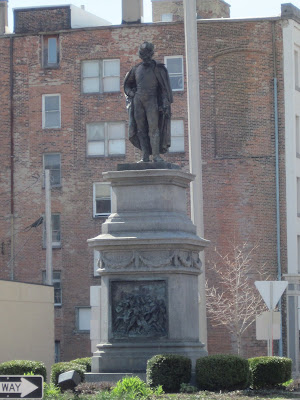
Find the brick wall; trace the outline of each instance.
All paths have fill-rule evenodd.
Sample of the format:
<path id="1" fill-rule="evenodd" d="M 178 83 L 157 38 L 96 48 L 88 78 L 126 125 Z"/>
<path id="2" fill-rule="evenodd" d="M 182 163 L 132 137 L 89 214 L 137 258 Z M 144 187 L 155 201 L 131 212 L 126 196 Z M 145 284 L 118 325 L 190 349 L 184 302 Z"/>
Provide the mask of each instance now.
<path id="1" fill-rule="evenodd" d="M 182 22 L 156 25 L 150 24 L 68 31 L 60 33 L 60 66 L 54 70 L 41 68 L 42 40 L 41 35 L 25 35 L 14 38 L 14 128 L 15 150 L 15 243 L 17 255 L 15 261 L 15 276 L 17 280 L 41 283 L 45 262 L 45 251 L 42 247 L 42 226 L 24 232 L 24 229 L 44 213 L 44 191 L 41 178 L 35 183 L 33 176 L 41 176 L 43 171 L 43 152 L 60 152 L 62 162 L 62 186 L 52 190 L 52 212 L 61 213 L 62 233 L 62 248 L 53 250 L 53 268 L 62 272 L 63 307 L 56 308 L 56 340 L 61 341 L 63 360 L 90 355 L 90 335 L 76 332 L 75 306 L 89 306 L 89 286 L 99 284 L 99 278 L 93 277 L 93 252 L 87 247 L 86 240 L 99 234 L 103 218 L 93 218 L 92 204 L 93 182 L 102 182 L 102 172 L 115 169 L 117 163 L 136 161 L 139 155 L 130 143 L 126 142 L 126 157 L 86 157 L 86 123 L 106 121 L 128 121 L 123 92 L 90 94 L 81 94 L 81 60 L 120 58 L 122 82 L 125 74 L 138 60 L 138 46 L 145 40 L 153 42 L 156 46 L 155 60 L 162 61 L 166 55 L 184 55 L 184 32 Z M 212 242 L 206 253 L 207 266 L 206 271 L 207 280 L 212 281 L 209 266 L 213 259 L 215 245 L 221 254 L 226 254 L 232 242 L 239 243 L 248 242 L 250 247 L 259 243 L 259 250 L 254 257 L 254 265 L 265 263 L 273 278 L 276 274 L 276 236 L 273 80 L 272 22 L 264 20 L 252 22 L 219 21 L 215 22 L 204 21 L 198 22 L 201 110 L 205 238 Z M 276 26 L 277 65 L 279 81 L 281 196 L 283 270 L 286 265 L 285 209 L 284 195 L 283 80 L 281 71 L 282 45 L 280 22 L 274 22 Z M 61 129 L 42 129 L 42 94 L 61 93 L 62 123 Z M 164 159 L 180 164 L 183 169 L 188 170 L 188 150 L 186 92 L 174 92 L 173 118 L 183 118 L 185 126 L 185 153 L 169 154 Z M 0 182 L 5 194 L 5 202 L 9 197 L 9 121 L 7 101 L 0 111 L 5 121 L 5 135 L 1 135 L 0 157 L 5 173 Z M 225 329 L 215 328 L 209 323 L 208 342 L 209 352 L 230 352 L 233 348 L 232 338 Z M 2 100 L 8 93 L 9 39 L 0 38 L 1 53 L 4 57 L 0 76 L 2 84 L 0 91 Z M 254 333 L 253 327 L 245 337 L 245 356 L 266 355 L 265 343 L 253 341 Z M 0 255 L 2 278 L 7 279 L 9 272 L 6 266 L 7 255 Z M 0 208 L 3 221 L 9 214 L 9 207 L 1 202 Z M 2 228 L 1 240 L 9 231 L 9 224 Z"/>
<path id="2" fill-rule="evenodd" d="M 222 0 L 197 0 L 196 5 L 197 13 L 199 18 L 207 19 L 212 18 L 230 18 L 230 6 Z M 152 14 L 153 22 L 157 22 L 161 21 L 162 14 L 166 14 L 170 13 L 173 14 L 173 21 L 180 21 L 184 19 L 184 15 L 183 4 L 182 0 L 164 1 L 152 1 Z"/>
<path id="3" fill-rule="evenodd" d="M 0 156 L 1 164 L 0 187 L 0 202 L 1 206 L 0 219 L 0 277 L 10 277 L 10 267 L 9 262 L 11 254 L 11 237 L 10 233 L 11 221 L 11 198 L 10 194 L 11 182 L 11 131 L 10 108 L 11 104 L 10 99 L 10 38 L 2 38 L 0 41 L 0 51 L 2 64 L 1 69 L 0 102 L 1 100 L 0 115 L 1 126 L 0 137 Z"/>
<path id="4" fill-rule="evenodd" d="M 60 7 L 45 7 L 41 8 L 19 9 L 14 10 L 14 27 L 15 33 L 27 33 L 46 32 L 67 29 L 71 29 L 71 15 L 70 6 L 62 6 Z"/>

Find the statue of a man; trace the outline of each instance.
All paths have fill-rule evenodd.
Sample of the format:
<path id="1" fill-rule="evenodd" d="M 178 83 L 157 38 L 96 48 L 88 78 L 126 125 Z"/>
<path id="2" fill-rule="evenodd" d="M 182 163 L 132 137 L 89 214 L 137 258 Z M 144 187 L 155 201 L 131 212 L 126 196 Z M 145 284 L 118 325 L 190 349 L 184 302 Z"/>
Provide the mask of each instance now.
<path id="1" fill-rule="evenodd" d="M 171 104 L 173 100 L 172 90 L 170 84 L 168 72 L 164 64 L 158 63 L 152 59 L 154 52 L 154 44 L 145 41 L 140 47 L 139 52 L 139 56 L 142 60 L 142 62 L 133 67 L 126 75 L 124 83 L 124 90 L 127 101 L 127 106 L 129 113 L 129 139 L 134 146 L 142 150 L 142 160 L 139 162 L 149 162 L 149 157 L 152 153 L 153 162 L 164 161 L 159 155 L 167 152 L 170 145 L 170 134 Z"/>

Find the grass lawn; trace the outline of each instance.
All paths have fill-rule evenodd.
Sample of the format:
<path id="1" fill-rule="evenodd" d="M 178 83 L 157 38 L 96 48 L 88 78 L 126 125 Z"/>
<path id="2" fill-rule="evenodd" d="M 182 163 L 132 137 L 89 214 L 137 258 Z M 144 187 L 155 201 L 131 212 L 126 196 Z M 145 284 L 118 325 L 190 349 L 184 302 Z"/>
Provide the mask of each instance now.
<path id="1" fill-rule="evenodd" d="M 243 391 L 237 392 L 220 393 L 205 392 L 201 392 L 193 394 L 167 394 L 159 398 L 165 400 L 226 400 L 261 400 L 265 399 L 282 400 L 288 399 L 297 398 L 294 393 L 286 392 L 251 391 L 248 392 Z M 298 398 L 300 400 L 300 394 Z"/>
<path id="2" fill-rule="evenodd" d="M 259 400 L 270 399 L 277 400 L 300 399 L 300 395 L 292 392 L 284 391 L 276 391 L 272 390 L 266 391 L 255 391 L 249 390 L 247 391 L 240 391 L 223 393 L 205 392 L 200 392 L 193 394 L 166 394 L 159 396 L 153 396 L 146 400 Z M 110 394 L 102 391 L 96 394 L 83 395 L 81 394 L 77 396 L 70 392 L 67 392 L 58 396 L 52 397 L 44 397 L 44 400 L 82 400 L 130 400 L 134 398 L 130 396 L 131 395 L 122 397 L 122 398 L 113 396 Z M 139 400 L 136 396 L 135 400 Z"/>

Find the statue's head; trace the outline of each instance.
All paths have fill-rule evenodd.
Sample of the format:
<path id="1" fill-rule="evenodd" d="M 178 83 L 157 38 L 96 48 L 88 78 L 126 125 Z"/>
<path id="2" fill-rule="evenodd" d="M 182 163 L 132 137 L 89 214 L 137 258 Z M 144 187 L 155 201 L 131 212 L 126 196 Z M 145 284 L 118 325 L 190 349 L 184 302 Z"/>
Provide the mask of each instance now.
<path id="1" fill-rule="evenodd" d="M 154 54 L 154 46 L 153 44 L 148 42 L 145 42 L 140 46 L 139 51 L 139 57 L 144 61 L 150 61 L 152 58 Z"/>

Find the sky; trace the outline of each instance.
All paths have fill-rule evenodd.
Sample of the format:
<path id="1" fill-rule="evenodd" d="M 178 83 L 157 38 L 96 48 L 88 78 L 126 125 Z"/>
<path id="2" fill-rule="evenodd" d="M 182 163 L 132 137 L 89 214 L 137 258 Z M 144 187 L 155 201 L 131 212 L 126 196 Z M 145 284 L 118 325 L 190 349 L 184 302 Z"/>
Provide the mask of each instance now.
<path id="1" fill-rule="evenodd" d="M 13 21 L 12 8 L 52 5 L 57 5 L 72 4 L 79 7 L 84 4 L 86 11 L 87 11 L 107 20 L 114 24 L 120 24 L 121 20 L 121 8 L 122 0 L 25 0 L 9 0 L 9 27 L 11 32 L 13 29 Z M 231 6 L 231 17 L 234 18 L 261 17 L 267 17 L 280 15 L 281 3 L 291 3 L 300 9 L 300 0 L 226 0 Z M 151 22 L 151 12 L 152 8 L 151 4 L 151 0 L 144 0 L 144 22 Z"/>

